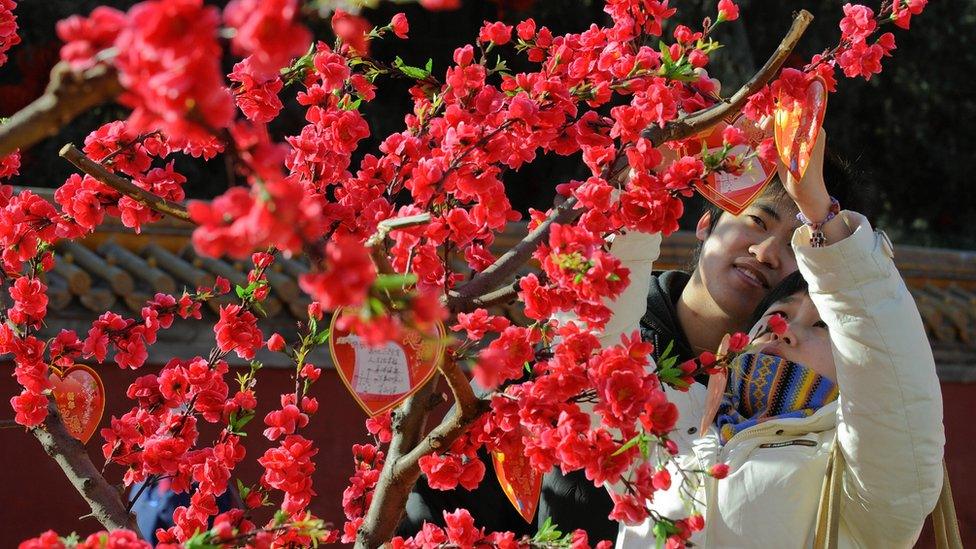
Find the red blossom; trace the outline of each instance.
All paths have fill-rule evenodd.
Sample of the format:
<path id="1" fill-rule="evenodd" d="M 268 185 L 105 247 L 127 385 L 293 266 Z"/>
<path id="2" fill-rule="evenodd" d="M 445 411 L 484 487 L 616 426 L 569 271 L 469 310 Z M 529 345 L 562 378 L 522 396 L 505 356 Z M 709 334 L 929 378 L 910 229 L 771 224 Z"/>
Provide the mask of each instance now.
<path id="1" fill-rule="evenodd" d="M 843 7 L 844 16 L 841 20 L 839 25 L 842 32 L 841 39 L 843 40 L 862 41 L 873 32 L 876 27 L 873 10 L 866 6 L 847 3 Z"/>
<path id="2" fill-rule="evenodd" d="M 493 43 L 498 46 L 506 44 L 510 41 L 513 27 L 500 22 L 489 23 L 487 21 L 480 30 L 478 40 L 484 43 Z"/>
<path id="3" fill-rule="evenodd" d="M 767 322 L 767 326 L 769 330 L 778 335 L 783 335 L 789 327 L 783 315 L 775 314 L 768 318 Z"/>
<path id="4" fill-rule="evenodd" d="M 308 293 L 326 309 L 331 310 L 345 306 L 355 306 L 362 303 L 376 276 L 376 270 L 364 246 L 358 241 L 350 237 L 343 237 L 329 242 L 326 247 L 326 269 L 322 272 L 302 275 L 299 282 L 303 290 Z"/>
<path id="5" fill-rule="evenodd" d="M 219 64 L 220 48 L 217 39 L 219 16 L 217 8 L 203 5 L 202 0 L 148 0 L 134 6 L 127 15 L 127 21 L 113 43 L 119 53 L 115 61 L 121 82 L 127 91 L 119 100 L 133 109 L 128 122 L 134 132 L 162 130 L 171 142 L 193 154 L 204 152 L 212 139 L 208 128 L 220 129 L 229 126 L 233 116 L 231 97 L 224 86 Z M 206 126 L 196 123 L 194 119 L 202 119 Z"/>
<path id="6" fill-rule="evenodd" d="M 392 19 L 390 25 L 395 35 L 401 39 L 406 39 L 409 31 L 409 24 L 406 15 L 402 13 L 396 13 Z"/>
<path id="7" fill-rule="evenodd" d="M 292 58 L 302 55 L 308 48 L 311 41 L 311 34 L 305 26 L 298 22 L 299 10 L 299 0 L 231 0 L 224 9 L 223 15 L 225 23 L 236 30 L 231 41 L 231 50 L 238 55 L 247 56 L 256 75 L 263 80 L 276 76 L 280 68 L 288 66 Z"/>
<path id="8" fill-rule="evenodd" d="M 272 351 L 277 352 L 283 351 L 285 347 L 285 340 L 281 335 L 277 333 L 273 333 L 267 340 L 267 348 Z"/>
<path id="9" fill-rule="evenodd" d="M 219 320 L 214 327 L 218 348 L 224 352 L 235 351 L 237 355 L 246 360 L 252 359 L 257 349 L 261 347 L 263 340 L 261 332 L 257 325 L 257 319 L 252 313 L 244 309 L 239 305 L 232 304 L 221 307 Z"/>
<path id="10" fill-rule="evenodd" d="M 369 38 L 368 34 L 372 27 L 370 23 L 364 18 L 356 15 L 353 15 L 340 9 L 336 9 L 333 15 L 331 23 L 333 31 L 341 40 L 344 48 L 348 48 L 352 53 L 360 55 L 369 55 Z"/>
<path id="11" fill-rule="evenodd" d="M 29 428 L 34 427 L 41 424 L 47 416 L 48 410 L 48 397 L 25 389 L 20 395 L 15 396 L 10 399 L 11 406 L 15 412 L 14 422 Z"/>
<path id="12" fill-rule="evenodd" d="M 728 474 L 729 470 L 729 466 L 724 463 L 718 463 L 709 468 L 709 475 L 717 479 L 724 479 Z"/>
<path id="13" fill-rule="evenodd" d="M 234 70 L 228 75 L 229 79 L 240 84 L 234 91 L 235 102 L 248 119 L 254 122 L 263 123 L 269 122 L 277 117 L 283 106 L 278 96 L 284 85 L 279 76 L 272 72 L 270 76 L 258 72 L 254 65 L 254 56 L 249 56 L 240 62 L 234 65 Z"/>
<path id="14" fill-rule="evenodd" d="M 739 18 L 739 7 L 731 0 L 719 0 L 718 7 L 718 12 L 719 14 L 718 21 L 733 21 Z"/>

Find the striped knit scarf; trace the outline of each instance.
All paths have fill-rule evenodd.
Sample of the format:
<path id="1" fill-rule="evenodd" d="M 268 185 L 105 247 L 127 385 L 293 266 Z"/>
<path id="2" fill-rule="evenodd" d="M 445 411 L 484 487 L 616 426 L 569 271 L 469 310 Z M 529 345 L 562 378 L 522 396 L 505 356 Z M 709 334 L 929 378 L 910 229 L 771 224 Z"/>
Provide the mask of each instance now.
<path id="1" fill-rule="evenodd" d="M 737 433 L 753 426 L 772 419 L 807 417 L 839 396 L 837 384 L 802 365 L 776 356 L 759 353 L 749 353 L 741 356 L 729 366 L 729 377 L 725 394 L 717 412 L 715 422 L 720 434 L 721 443 L 725 444 Z"/>

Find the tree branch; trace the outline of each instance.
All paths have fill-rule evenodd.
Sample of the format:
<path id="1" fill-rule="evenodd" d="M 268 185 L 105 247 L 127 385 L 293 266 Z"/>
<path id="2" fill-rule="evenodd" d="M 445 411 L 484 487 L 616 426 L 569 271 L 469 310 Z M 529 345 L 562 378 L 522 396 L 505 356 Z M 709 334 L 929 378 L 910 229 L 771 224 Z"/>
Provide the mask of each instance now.
<path id="1" fill-rule="evenodd" d="M 91 516 L 95 517 L 107 530 L 130 529 L 140 535 L 134 516 L 128 512 L 119 492 L 109 484 L 92 462 L 84 446 L 70 434 L 62 421 L 53 397 L 49 397 L 48 414 L 44 424 L 30 430 L 47 454 L 57 462 L 73 485 L 89 505 L 92 511 Z"/>
<path id="2" fill-rule="evenodd" d="M 468 299 L 463 298 L 455 291 L 449 292 L 447 300 L 449 309 L 453 313 L 467 313 L 479 308 L 489 308 L 498 305 L 508 304 L 514 301 L 518 298 L 518 277 L 512 284 L 503 286 L 496 290 L 487 293 L 483 295 Z"/>
<path id="3" fill-rule="evenodd" d="M 407 499 L 420 474 L 419 459 L 436 450 L 450 446 L 479 417 L 488 411 L 490 404 L 488 400 L 479 399 L 474 393 L 467 378 L 455 361 L 445 360 L 440 369 L 452 391 L 456 404 L 448 418 L 421 440 L 421 435 L 428 409 L 426 405 L 431 393 L 436 387 L 436 382 L 431 382 L 411 397 L 401 410 L 403 414 L 400 425 L 394 424 L 395 435 L 391 443 L 386 462 L 376 487 L 371 504 L 364 521 L 358 532 L 356 548 L 373 549 L 379 547 L 391 539 L 401 521 Z"/>
<path id="4" fill-rule="evenodd" d="M 533 230 L 515 246 L 507 251 L 492 264 L 457 290 L 457 298 L 454 302 L 456 307 L 462 309 L 469 306 L 466 302 L 484 294 L 495 288 L 504 280 L 515 273 L 528 259 L 542 241 L 546 239 L 553 224 L 564 224 L 574 222 L 583 211 L 575 209 L 577 202 L 576 197 L 570 197 L 555 208 L 548 218 Z"/>
<path id="5" fill-rule="evenodd" d="M 376 486 L 371 504 L 363 523 L 357 533 L 356 547 L 370 549 L 381 546 L 393 536 L 405 510 L 405 504 L 420 472 L 411 478 L 397 477 L 393 475 L 396 462 L 421 440 L 430 408 L 429 404 L 438 384 L 439 376 L 435 376 L 432 380 L 411 396 L 401 407 L 394 411 L 393 420 L 393 436 L 387 453 L 386 462 Z"/>
<path id="6" fill-rule="evenodd" d="M 670 141 L 687 138 L 715 125 L 740 110 L 745 104 L 750 96 L 756 93 L 772 79 L 792 52 L 813 19 L 813 15 L 804 9 L 795 15 L 791 27 L 777 48 L 760 70 L 727 100 L 711 107 L 680 118 L 670 122 L 663 127 L 653 126 L 644 130 L 641 135 L 650 140 L 656 145 Z"/>
<path id="7" fill-rule="evenodd" d="M 100 64 L 81 72 L 74 71 L 64 62 L 58 62 L 51 71 L 50 81 L 43 95 L 10 117 L 4 124 L 0 125 L 0 159 L 18 149 L 26 149 L 44 138 L 58 134 L 63 127 L 80 114 L 117 96 L 123 89 L 119 82 L 115 68 L 107 64 Z"/>
<path id="8" fill-rule="evenodd" d="M 655 126 L 645 129 L 642 135 L 647 138 L 656 146 L 672 140 L 685 138 L 708 129 L 742 108 L 750 96 L 758 91 L 772 79 L 795 47 L 814 17 L 808 12 L 802 9 L 794 18 L 792 26 L 775 51 L 760 70 L 727 101 L 690 115 L 683 116 L 666 124 L 663 128 Z M 454 301 L 454 306 L 461 310 L 470 306 L 467 302 L 495 288 L 516 271 L 531 255 L 539 244 L 548 237 L 549 229 L 553 223 L 565 224 L 574 221 L 583 212 L 574 209 L 577 202 L 575 197 L 571 197 L 554 210 L 547 219 L 521 241 L 457 291 L 458 296 Z"/>
<path id="9" fill-rule="evenodd" d="M 59 155 L 69 161 L 82 171 L 119 192 L 133 199 L 158 213 L 171 216 L 183 221 L 192 222 L 187 210 L 184 205 L 164 199 L 137 186 L 126 179 L 114 174 L 99 163 L 91 159 L 69 142 L 60 150 Z"/>

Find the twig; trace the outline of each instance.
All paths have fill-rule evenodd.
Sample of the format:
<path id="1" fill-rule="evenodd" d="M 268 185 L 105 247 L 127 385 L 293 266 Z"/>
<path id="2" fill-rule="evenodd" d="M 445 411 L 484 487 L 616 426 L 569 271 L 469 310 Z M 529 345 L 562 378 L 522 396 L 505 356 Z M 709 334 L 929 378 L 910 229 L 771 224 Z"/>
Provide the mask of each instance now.
<path id="1" fill-rule="evenodd" d="M 764 66 L 726 102 L 718 104 L 708 109 L 673 120 L 662 128 L 655 126 L 646 129 L 641 134 L 657 146 L 672 140 L 688 137 L 712 127 L 742 107 L 751 95 L 758 91 L 771 80 L 793 50 L 814 17 L 803 9 L 795 17 L 789 31 Z M 465 307 L 464 300 L 471 300 L 495 288 L 516 271 L 531 255 L 539 244 L 546 238 L 553 223 L 563 224 L 574 221 L 583 212 L 574 210 L 577 200 L 571 197 L 554 210 L 550 216 L 524 239 L 458 290 L 459 300 L 455 301 L 457 307 Z"/>
<path id="2" fill-rule="evenodd" d="M 0 159 L 18 149 L 26 149 L 43 139 L 56 134 L 74 118 L 96 106 L 115 98 L 122 90 L 115 69 L 108 64 L 100 64 L 82 72 L 72 71 L 65 62 L 58 62 L 51 71 L 50 81 L 43 95 L 10 117 L 4 124 L 0 125 Z"/>
<path id="3" fill-rule="evenodd" d="M 184 205 L 164 199 L 137 186 L 126 179 L 114 174 L 99 163 L 91 159 L 69 142 L 60 150 L 59 155 L 69 161 L 82 171 L 119 192 L 133 199 L 158 213 L 171 216 L 184 221 L 191 221 L 187 210 Z"/>
<path id="4" fill-rule="evenodd" d="M 447 296 L 447 304 L 450 311 L 455 314 L 460 313 L 467 313 L 479 308 L 489 308 L 498 305 L 507 304 L 517 299 L 519 287 L 517 278 L 512 284 L 503 286 L 498 289 L 470 299 L 464 298 L 456 291 L 450 291 Z"/>
<path id="5" fill-rule="evenodd" d="M 95 518 L 108 530 L 129 529 L 139 534 L 134 517 L 127 512 L 120 493 L 108 483 L 92 462 L 84 446 L 70 434 L 62 421 L 53 397 L 49 397 L 48 415 L 43 425 L 31 429 L 32 433 L 41 444 L 46 453 L 56 461 L 72 484 L 89 505 L 92 511 L 91 515 Z"/>
<path id="6" fill-rule="evenodd" d="M 416 214 L 418 215 L 399 217 L 387 219 L 378 223 L 376 231 L 365 243 L 366 246 L 374 246 L 380 243 L 387 237 L 389 233 L 395 230 L 403 229 L 427 224 L 431 221 L 431 217 L 429 213 Z"/>

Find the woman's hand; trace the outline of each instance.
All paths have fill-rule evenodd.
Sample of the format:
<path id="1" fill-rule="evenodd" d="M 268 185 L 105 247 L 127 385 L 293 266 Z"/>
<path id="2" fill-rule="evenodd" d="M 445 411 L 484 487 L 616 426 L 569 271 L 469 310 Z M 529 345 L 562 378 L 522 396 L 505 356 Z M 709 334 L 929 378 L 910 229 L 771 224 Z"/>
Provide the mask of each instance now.
<path id="1" fill-rule="evenodd" d="M 778 174 L 784 188 L 788 194 L 794 201 L 801 212 L 811 221 L 820 221 L 826 217 L 830 207 L 830 196 L 827 190 L 823 175 L 823 169 L 826 134 L 825 130 L 821 128 L 814 146 L 808 166 L 801 180 L 797 181 L 789 172 L 782 162 L 777 162 Z"/>
<path id="2" fill-rule="evenodd" d="M 806 171 L 803 176 L 802 180 L 798 181 L 791 175 L 782 162 L 777 162 L 778 175 L 787 194 L 793 199 L 799 210 L 810 222 L 819 222 L 827 218 L 831 204 L 831 199 L 826 187 L 823 175 L 823 170 L 826 136 L 825 130 L 821 128 Z M 851 234 L 850 230 L 845 223 L 838 221 L 834 221 L 824 224 L 822 230 L 828 245 L 842 240 Z"/>

